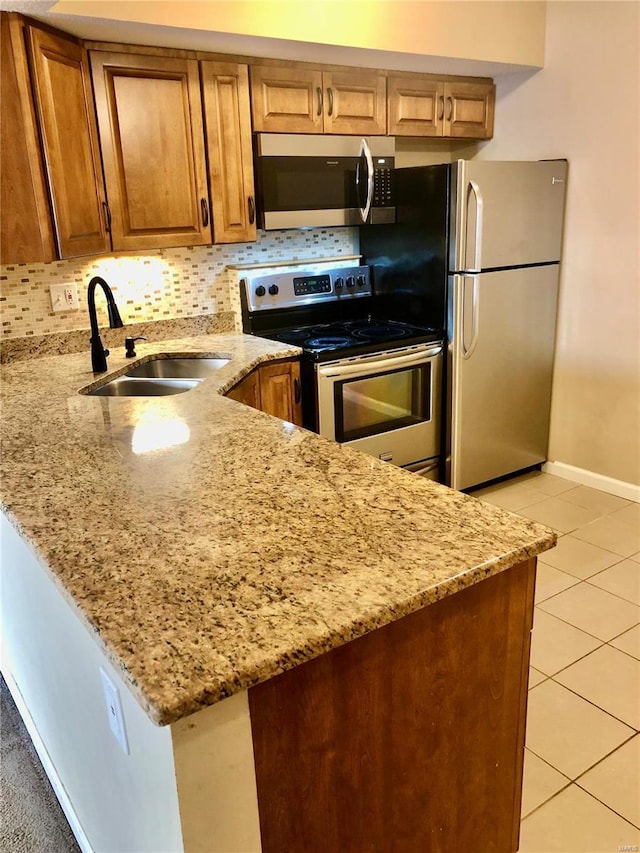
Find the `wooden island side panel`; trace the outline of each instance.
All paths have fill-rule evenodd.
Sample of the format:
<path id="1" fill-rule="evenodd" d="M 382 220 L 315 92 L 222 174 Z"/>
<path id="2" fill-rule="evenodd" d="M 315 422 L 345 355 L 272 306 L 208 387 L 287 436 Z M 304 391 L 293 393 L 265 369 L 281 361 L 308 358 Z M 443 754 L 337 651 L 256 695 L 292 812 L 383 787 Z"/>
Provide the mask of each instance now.
<path id="1" fill-rule="evenodd" d="M 445 853 L 464 850 L 491 853 L 514 853 L 518 845 L 528 671 L 536 560 L 531 559 L 257 686 L 249 690 L 263 853 L 299 849 L 311 853 L 359 853 L 364 850 Z"/>

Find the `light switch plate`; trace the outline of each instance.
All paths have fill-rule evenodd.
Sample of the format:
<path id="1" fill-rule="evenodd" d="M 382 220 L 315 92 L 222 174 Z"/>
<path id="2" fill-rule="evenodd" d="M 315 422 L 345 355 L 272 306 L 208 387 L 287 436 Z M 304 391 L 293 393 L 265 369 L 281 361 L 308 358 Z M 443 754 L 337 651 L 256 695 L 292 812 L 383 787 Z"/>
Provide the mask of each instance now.
<path id="1" fill-rule="evenodd" d="M 110 729 L 119 743 L 124 753 L 128 755 L 129 751 L 128 743 L 120 698 L 118 689 L 104 669 L 101 666 L 100 671 L 107 710 Z"/>

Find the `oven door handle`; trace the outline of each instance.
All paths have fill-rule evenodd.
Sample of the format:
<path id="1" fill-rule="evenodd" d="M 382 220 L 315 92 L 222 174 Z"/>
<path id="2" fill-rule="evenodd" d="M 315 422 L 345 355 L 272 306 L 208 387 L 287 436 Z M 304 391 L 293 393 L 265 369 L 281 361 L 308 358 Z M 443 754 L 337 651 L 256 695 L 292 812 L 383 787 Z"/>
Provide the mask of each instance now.
<path id="1" fill-rule="evenodd" d="M 443 349 L 441 345 L 417 352 L 401 356 L 379 359 L 368 359 L 352 364 L 319 366 L 317 375 L 327 378 L 334 378 L 351 377 L 358 374 L 369 374 L 374 370 L 378 372 L 390 369 L 398 369 L 424 363 L 441 356 Z"/>

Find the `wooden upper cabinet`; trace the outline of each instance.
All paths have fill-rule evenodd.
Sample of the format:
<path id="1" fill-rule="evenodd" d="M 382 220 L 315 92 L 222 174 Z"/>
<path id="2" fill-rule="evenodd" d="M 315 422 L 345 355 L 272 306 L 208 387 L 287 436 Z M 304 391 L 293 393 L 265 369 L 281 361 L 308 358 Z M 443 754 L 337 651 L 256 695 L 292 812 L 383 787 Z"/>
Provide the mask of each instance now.
<path id="1" fill-rule="evenodd" d="M 112 238 L 114 250 L 140 250 L 212 243 L 198 63 L 194 60 L 96 51 L 90 54 L 106 183 L 112 217 Z"/>
<path id="2" fill-rule="evenodd" d="M 251 82 L 251 99 L 253 131 L 261 132 L 321 133 L 323 129 L 323 87 L 322 72 L 300 66 L 288 67 L 275 67 L 255 65 L 250 68 Z"/>
<path id="3" fill-rule="evenodd" d="M 95 124 L 95 117 L 86 50 L 77 43 L 29 25 L 27 31 L 32 58 L 33 92 L 39 118 L 59 253 L 62 258 L 109 252 L 110 244 L 105 213 L 105 197 Z"/>
<path id="4" fill-rule="evenodd" d="M 375 72 L 316 71 L 303 65 L 293 65 L 288 67 L 255 65 L 251 67 L 251 97 L 253 129 L 258 132 L 317 133 L 380 135 L 386 134 L 386 75 Z"/>
<path id="5" fill-rule="evenodd" d="M 407 136 L 486 139 L 493 135 L 493 124 L 495 93 L 495 87 L 491 82 L 441 81 L 431 77 L 416 75 L 400 75 L 388 77 L 388 126 L 390 135 Z"/>
<path id="6" fill-rule="evenodd" d="M 324 130 L 328 133 L 375 135 L 383 135 L 387 133 L 386 99 L 386 79 L 384 75 L 374 72 L 322 72 L 325 93 L 324 116 Z"/>
<path id="7" fill-rule="evenodd" d="M 388 127 L 390 135 L 427 137 L 432 136 L 442 136 L 442 123 L 444 112 L 444 95 L 441 82 L 435 79 L 416 77 L 389 77 L 387 81 L 388 91 Z"/>
<path id="8" fill-rule="evenodd" d="M 201 73 L 207 147 L 214 242 L 219 243 L 256 241 L 256 217 L 254 187 L 248 73 L 248 66 L 224 62 L 202 61 Z"/>
<path id="9" fill-rule="evenodd" d="M 57 257 L 43 161 L 40 148 L 30 86 L 24 37 L 24 25 L 20 19 L 1 13 L 0 90 L 1 117 L 0 122 L 0 263 L 5 264 L 53 261 Z"/>
<path id="10" fill-rule="evenodd" d="M 444 98 L 445 106 L 443 136 L 457 138 L 487 139 L 493 137 L 495 94 L 495 86 L 491 83 L 461 82 L 444 82 Z"/>

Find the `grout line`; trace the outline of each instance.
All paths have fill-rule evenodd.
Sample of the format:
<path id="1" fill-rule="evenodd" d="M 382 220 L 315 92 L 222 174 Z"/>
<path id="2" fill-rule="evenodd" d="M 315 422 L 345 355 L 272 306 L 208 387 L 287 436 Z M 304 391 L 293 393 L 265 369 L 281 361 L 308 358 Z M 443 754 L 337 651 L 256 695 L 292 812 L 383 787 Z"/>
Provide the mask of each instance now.
<path id="1" fill-rule="evenodd" d="M 635 605 L 636 607 L 640 607 L 637 601 L 633 601 L 608 589 L 599 586 L 593 583 L 590 583 L 590 580 L 585 580 L 585 583 L 587 583 L 594 588 L 608 593 L 625 602 Z M 609 568 L 614 568 L 616 564 L 614 565 Z"/>
<path id="2" fill-rule="evenodd" d="M 635 733 L 640 733 L 640 729 L 618 717 L 610 711 L 598 705 L 592 700 L 586 697 L 559 681 L 555 681 L 555 676 L 551 676 L 550 679 L 559 686 L 564 688 L 576 696 L 614 719 L 633 731 Z M 588 654 L 592 654 L 598 651 L 600 649 L 596 649 Z M 555 674 L 559 675 L 564 669 Z M 569 667 L 565 667 L 567 670 Z M 584 656 L 588 657 L 589 655 Z"/>
<path id="3" fill-rule="evenodd" d="M 601 645 L 596 648 L 589 651 L 577 658 L 573 661 L 552 674 L 548 675 L 545 674 L 547 678 L 553 680 L 557 674 L 558 675 L 568 669 L 575 664 L 589 656 L 603 647 L 607 643 L 600 641 Z M 543 670 L 537 670 L 541 672 Z M 559 684 L 561 682 L 555 682 Z"/>

